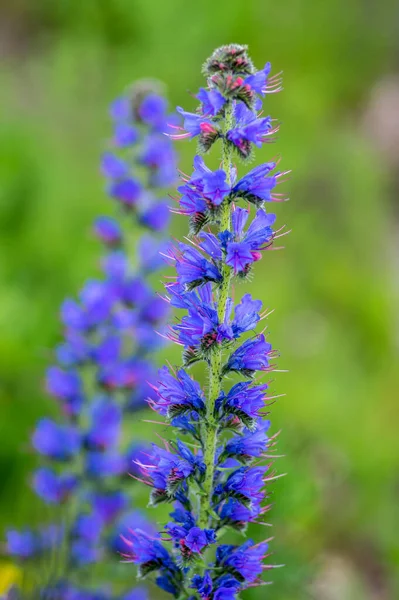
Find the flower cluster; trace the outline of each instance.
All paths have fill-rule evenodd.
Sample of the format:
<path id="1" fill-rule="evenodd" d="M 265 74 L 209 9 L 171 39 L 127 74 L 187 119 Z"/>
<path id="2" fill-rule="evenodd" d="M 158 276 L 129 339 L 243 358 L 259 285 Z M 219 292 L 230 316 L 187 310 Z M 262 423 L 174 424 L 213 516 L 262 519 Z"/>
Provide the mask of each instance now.
<path id="1" fill-rule="evenodd" d="M 271 248 L 278 234 L 273 228 L 276 216 L 266 211 L 266 203 L 283 199 L 274 190 L 284 174 L 276 171 L 277 163 L 271 162 L 255 167 L 239 179 L 233 162 L 234 152 L 244 159 L 252 154 L 252 147 L 269 140 L 275 130 L 269 117 L 261 117 L 258 112 L 265 94 L 280 90 L 279 77 L 270 77 L 270 64 L 260 71 L 255 70 L 244 46 L 230 45 L 219 48 L 203 66 L 208 85 L 197 94 L 200 106 L 195 114 L 179 110 L 184 119 L 186 133 L 170 135 L 175 139 L 199 136 L 199 150 L 205 153 L 219 139 L 223 148 L 221 169 L 212 172 L 198 155 L 194 160 L 194 173 L 184 177 L 177 211 L 190 217 L 190 243 L 180 243 L 167 254 L 176 267 L 176 280 L 166 285 L 166 298 L 172 306 L 186 312 L 169 329 L 168 336 L 183 348 L 183 369 L 161 368 L 149 405 L 170 424 L 176 436 L 161 446 L 155 444 L 142 460 L 136 461 L 143 482 L 152 488 L 151 503 L 169 502 L 175 504 L 170 521 L 156 540 L 138 530 L 131 532 L 127 559 L 139 565 L 141 576 L 153 574 L 159 587 L 178 598 L 217 600 L 234 600 L 246 588 L 261 585 L 268 549 L 268 540 L 258 544 L 249 539 L 239 546 L 222 544 L 220 538 L 227 528 L 244 532 L 250 523 L 261 523 L 267 509 L 265 484 L 275 478 L 270 459 L 275 436 L 268 437 L 268 385 L 259 381 L 258 374 L 273 371 L 275 353 L 263 332 L 256 332 L 256 327 L 267 315 L 262 310 L 262 302 L 245 293 L 238 303 L 233 301 L 231 286 L 235 279 L 246 279 L 265 251 Z M 187 372 L 188 366 L 199 360 L 207 366 L 209 383 L 207 393 Z M 255 213 L 249 223 L 251 203 Z M 232 385 L 229 380 L 238 376 L 239 380 Z"/>
<path id="2" fill-rule="evenodd" d="M 119 218 L 99 217 L 94 224 L 94 232 L 103 244 L 105 251 L 101 264 L 103 276 L 86 282 L 77 299 L 66 299 L 62 306 L 61 313 L 65 338 L 56 350 L 57 364 L 47 369 L 46 389 L 61 407 L 62 419 L 43 418 L 38 422 L 32 437 L 32 446 L 42 456 L 43 464 L 33 475 L 32 484 L 36 494 L 47 503 L 57 505 L 68 503 L 69 522 L 61 529 L 47 528 L 39 533 L 10 531 L 8 535 L 8 549 L 11 555 L 24 559 L 36 557 L 59 543 L 59 536 L 63 537 L 68 548 L 67 569 L 77 573 L 85 565 L 104 560 L 117 550 L 123 551 L 119 537 L 123 530 L 141 524 L 137 513 L 126 512 L 130 503 L 127 481 L 133 458 L 140 456 L 140 444 L 126 448 L 122 439 L 122 424 L 131 421 L 131 414 L 144 406 L 151 389 L 148 382 L 157 378 L 150 356 L 164 341 L 158 332 L 162 331 L 169 307 L 153 290 L 148 280 L 149 275 L 165 264 L 159 253 L 168 251 L 163 233 L 168 226 L 169 214 L 165 193 L 176 177 L 176 158 L 171 141 L 164 134 L 173 118 L 168 115 L 166 102 L 153 84 L 138 84 L 111 106 L 114 134 L 108 151 L 104 153 L 101 164 L 110 196 L 115 199 Z M 115 596 L 111 591 L 92 591 L 77 587 L 69 581 L 57 581 L 53 593 L 57 599 L 75 600 L 143 600 L 143 590 Z M 136 267 L 131 267 L 129 229 L 138 225 L 146 229 L 137 246 Z"/>

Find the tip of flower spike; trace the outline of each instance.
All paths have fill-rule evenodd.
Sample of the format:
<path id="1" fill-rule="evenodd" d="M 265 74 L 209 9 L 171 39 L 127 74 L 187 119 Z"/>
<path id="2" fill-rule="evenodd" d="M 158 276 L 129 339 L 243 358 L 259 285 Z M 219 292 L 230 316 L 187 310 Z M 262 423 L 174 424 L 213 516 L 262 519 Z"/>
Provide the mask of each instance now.
<path id="1" fill-rule="evenodd" d="M 254 71 L 254 67 L 252 62 L 247 53 L 247 45 L 231 44 L 218 47 L 206 61 L 203 66 L 203 74 L 207 77 L 217 73 L 231 72 L 235 74 L 246 75 L 251 75 Z"/>
<path id="2" fill-rule="evenodd" d="M 128 91 L 128 96 L 130 100 L 132 113 L 135 120 L 142 121 L 147 121 L 146 108 L 142 106 L 144 102 L 148 97 L 158 99 L 157 102 L 162 104 L 158 107 L 153 107 L 157 110 L 161 110 L 161 112 L 166 112 L 166 103 L 163 97 L 165 90 L 165 86 L 159 81 L 155 79 L 143 79 L 132 85 Z"/>

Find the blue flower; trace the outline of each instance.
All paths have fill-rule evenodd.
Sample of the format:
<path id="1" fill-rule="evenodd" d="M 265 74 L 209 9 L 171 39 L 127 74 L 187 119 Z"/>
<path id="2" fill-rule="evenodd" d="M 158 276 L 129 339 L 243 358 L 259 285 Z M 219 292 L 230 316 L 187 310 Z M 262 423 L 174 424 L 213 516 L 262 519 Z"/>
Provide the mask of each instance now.
<path id="1" fill-rule="evenodd" d="M 203 530 L 198 527 L 192 527 L 189 531 L 184 540 L 185 545 L 194 553 L 201 553 L 204 548 L 211 544 L 216 542 L 215 532 L 212 530 Z"/>
<path id="2" fill-rule="evenodd" d="M 115 179 L 123 179 L 128 176 L 129 170 L 127 163 L 112 153 L 108 152 L 103 154 L 101 164 L 102 171 L 104 175 L 108 178 Z"/>
<path id="3" fill-rule="evenodd" d="M 114 136 L 113 140 L 115 145 L 120 148 L 125 148 L 131 146 L 136 143 L 139 139 L 139 133 L 137 128 L 128 123 L 119 122 L 115 124 L 114 131 Z"/>
<path id="4" fill-rule="evenodd" d="M 149 596 L 148 597 L 148 592 L 146 588 L 140 587 L 141 588 L 136 588 L 127 593 L 122 596 L 119 600 L 148 600 Z"/>
<path id="5" fill-rule="evenodd" d="M 240 372 L 247 376 L 251 376 L 257 371 L 265 371 L 269 366 L 269 354 L 271 350 L 271 344 L 265 341 L 265 336 L 262 334 L 254 338 L 246 341 L 233 352 L 228 361 L 225 367 L 225 372 L 232 371 Z"/>
<path id="6" fill-rule="evenodd" d="M 240 459 L 247 459 L 261 457 L 267 448 L 268 438 L 266 431 L 270 426 L 270 422 L 261 420 L 256 431 L 245 430 L 242 434 L 234 436 L 226 445 L 224 451 L 226 455 Z"/>
<path id="7" fill-rule="evenodd" d="M 184 369 L 179 369 L 174 376 L 170 373 L 170 370 L 165 366 L 158 371 L 159 379 L 159 386 L 154 388 L 157 393 L 157 398 L 149 402 L 151 407 L 161 414 L 166 415 L 170 418 L 184 412 L 195 411 L 201 413 L 205 410 L 205 398 L 200 385 L 189 376 Z"/>
<path id="8" fill-rule="evenodd" d="M 244 242 L 230 242 L 227 247 L 226 260 L 226 264 L 233 268 L 235 273 L 237 273 L 245 271 L 246 267 L 254 261 L 254 257 L 248 245 Z"/>
<path id="9" fill-rule="evenodd" d="M 177 107 L 177 111 L 181 114 L 184 119 L 184 123 L 183 126 L 187 133 L 178 137 L 194 137 L 201 134 L 202 131 L 208 127 L 216 131 L 211 124 L 210 120 L 202 115 L 192 113 L 185 111 L 180 107 Z M 175 138 L 179 136 L 177 136 L 170 136 Z"/>
<path id="10" fill-rule="evenodd" d="M 40 547 L 38 537 L 30 530 L 17 531 L 15 530 L 10 530 L 6 532 L 7 544 L 7 552 L 12 556 L 22 559 L 26 559 L 30 558 L 36 554 Z"/>
<path id="11" fill-rule="evenodd" d="M 222 493 L 234 497 L 246 505 L 246 499 L 250 502 L 254 500 L 263 500 L 265 493 L 263 489 L 264 485 L 263 477 L 267 469 L 266 467 L 241 467 L 232 473 L 227 479 L 225 483 L 217 489 Z"/>
<path id="12" fill-rule="evenodd" d="M 85 468 L 87 475 L 94 478 L 101 478 L 121 475 L 121 474 L 126 472 L 126 459 L 117 452 L 108 452 L 104 453 L 99 451 L 90 451 L 86 453 Z"/>
<path id="13" fill-rule="evenodd" d="M 268 547 L 267 543 L 262 543 L 255 545 L 252 540 L 249 540 L 241 546 L 237 547 L 231 552 L 229 551 L 225 557 L 221 561 L 224 566 L 229 568 L 243 580 L 253 583 L 262 573 L 263 569 L 262 562 L 267 551 Z"/>
<path id="14" fill-rule="evenodd" d="M 140 198 L 142 191 L 142 187 L 140 183 L 136 180 L 132 178 L 124 178 L 126 179 L 116 180 L 111 183 L 108 188 L 108 192 L 111 197 L 115 198 L 128 207 L 135 206 L 138 202 Z"/>
<path id="15" fill-rule="evenodd" d="M 124 540 L 129 549 L 125 557 L 130 561 L 140 565 L 151 565 L 153 571 L 157 567 L 161 568 L 173 565 L 173 562 L 169 554 L 160 541 L 139 529 L 135 529 L 129 533 L 129 537 Z"/>
<path id="16" fill-rule="evenodd" d="M 122 239 L 122 231 L 120 226 L 118 222 L 112 218 L 103 216 L 96 219 L 94 225 L 94 229 L 97 236 L 107 245 L 112 246 L 119 245 Z"/>
<path id="17" fill-rule="evenodd" d="M 126 555 L 129 553 L 130 549 L 129 539 L 132 531 L 137 529 L 154 539 L 158 539 L 159 536 L 156 532 L 154 525 L 140 512 L 135 510 L 126 513 L 121 516 L 114 525 L 112 532 L 108 540 L 108 546 L 112 552 L 122 555 Z"/>
<path id="18" fill-rule="evenodd" d="M 167 202 L 159 202 L 158 204 L 149 208 L 141 214 L 140 218 L 140 222 L 145 226 L 154 231 L 159 232 L 165 230 L 169 226 L 170 218 L 170 212 L 169 207 Z"/>
<path id="19" fill-rule="evenodd" d="M 257 72 L 246 77 L 244 81 L 245 84 L 250 86 L 252 90 L 253 90 L 258 94 L 264 96 L 266 92 L 267 79 L 269 75 L 271 70 L 271 66 L 270 62 L 267 62 L 263 70 L 257 71 Z"/>
<path id="20" fill-rule="evenodd" d="M 240 304 L 235 307 L 235 316 L 232 322 L 232 329 L 234 337 L 238 337 L 242 335 L 242 333 L 249 331 L 255 328 L 260 318 L 259 313 L 263 303 L 259 300 L 253 300 L 251 294 L 245 294 L 241 300 Z"/>
<path id="21" fill-rule="evenodd" d="M 109 113 L 111 117 L 116 123 L 121 122 L 129 122 L 132 117 L 132 106 L 131 99 L 126 96 L 122 96 L 113 100 L 109 108 Z"/>
<path id="22" fill-rule="evenodd" d="M 78 538 L 82 538 L 82 540 L 92 544 L 99 542 L 101 535 L 103 522 L 99 515 L 95 513 L 91 514 L 80 514 L 76 519 L 73 526 L 72 531 L 72 535 Z"/>
<path id="23" fill-rule="evenodd" d="M 179 324 L 173 325 L 171 329 L 177 333 L 177 338 L 182 345 L 187 349 L 200 349 L 205 353 L 212 348 L 213 344 L 220 344 L 225 341 L 233 340 L 233 332 L 228 321 L 230 315 L 227 314 L 224 322 L 220 324 L 216 307 L 212 299 L 208 298 L 208 294 L 205 291 L 205 295 L 192 292 L 184 295 L 183 300 L 188 310 L 188 315 L 182 318 Z M 203 286 L 203 290 L 208 290 L 209 288 Z M 174 339 L 172 334 L 171 339 Z"/>
<path id="24" fill-rule="evenodd" d="M 86 443 L 89 448 L 102 450 L 111 448 L 117 445 L 121 431 L 122 415 L 122 408 L 116 403 L 104 397 L 95 400 L 90 408 L 90 418 L 91 422 L 90 427 L 86 435 Z"/>
<path id="25" fill-rule="evenodd" d="M 165 122 L 167 107 L 167 103 L 165 98 L 155 93 L 147 94 L 142 101 L 139 108 L 138 113 L 143 122 L 156 128 L 161 127 Z"/>
<path id="26" fill-rule="evenodd" d="M 226 182 L 226 174 L 223 170 L 219 169 L 214 172 L 205 173 L 203 177 L 203 193 L 204 197 L 210 201 L 214 206 L 219 206 L 227 195 L 229 194 L 231 189 L 230 185 Z"/>
<path id="27" fill-rule="evenodd" d="M 78 484 L 78 480 L 76 476 L 70 473 L 56 474 L 51 468 L 43 467 L 36 470 L 33 476 L 32 484 L 36 494 L 46 502 L 51 503 L 60 503 L 66 500 L 76 488 Z"/>
<path id="28" fill-rule="evenodd" d="M 257 206 L 266 201 L 270 201 L 273 199 L 271 192 L 277 184 L 277 175 L 268 176 L 270 172 L 275 169 L 277 163 L 269 162 L 256 167 L 250 171 L 241 179 L 235 184 L 232 190 L 232 194 L 235 196 L 244 198 L 257 205 Z"/>
<path id="29" fill-rule="evenodd" d="M 82 383 L 77 371 L 67 371 L 55 366 L 49 368 L 46 375 L 46 383 L 47 391 L 53 396 L 63 402 L 63 405 L 68 413 L 77 414 L 80 410 L 83 399 L 82 392 Z"/>
<path id="30" fill-rule="evenodd" d="M 115 521 L 116 517 L 129 505 L 129 497 L 122 490 L 117 490 L 115 491 L 92 491 L 87 494 L 87 499 L 94 511 L 100 518 L 107 525 Z"/>
<path id="31" fill-rule="evenodd" d="M 188 461 L 186 456 L 182 456 L 163 449 L 153 444 L 151 455 L 148 457 L 146 465 L 142 462 L 137 462 L 146 480 L 155 489 L 155 495 L 153 495 L 153 501 L 157 498 L 167 498 L 174 495 L 179 488 L 194 471 L 194 465 Z M 163 492 L 164 496 L 158 493 Z"/>
<path id="32" fill-rule="evenodd" d="M 222 109 L 226 102 L 226 100 L 222 94 L 215 89 L 207 90 L 201 87 L 196 97 L 201 102 L 204 115 L 210 115 L 214 116 Z"/>
<path id="33" fill-rule="evenodd" d="M 195 575 L 192 579 L 190 587 L 194 589 L 199 593 L 200 597 L 206 600 L 210 598 L 213 600 L 236 600 L 239 589 L 241 587 L 239 582 L 234 578 L 228 575 L 224 575 L 213 582 L 209 571 L 206 571 L 204 576 Z"/>
<path id="34" fill-rule="evenodd" d="M 197 249 L 182 243 L 179 243 L 179 249 L 180 253 L 176 261 L 176 269 L 178 276 L 178 280 L 180 284 L 186 284 L 189 288 L 198 286 L 209 281 L 221 281 L 222 277 L 220 272 L 216 265 L 207 260 Z"/>
<path id="35" fill-rule="evenodd" d="M 266 384 L 254 386 L 251 382 L 246 381 L 235 384 L 226 395 L 222 393 L 221 397 L 217 400 L 217 406 L 221 407 L 224 414 L 244 415 L 252 419 L 256 419 L 261 415 L 260 411 L 265 407 L 265 392 L 268 386 Z"/>
<path id="36" fill-rule="evenodd" d="M 71 460 L 80 450 L 81 444 L 81 433 L 75 426 L 59 425 L 50 419 L 44 418 L 38 422 L 34 433 L 32 437 L 32 443 L 35 449 L 41 454 L 54 460 L 63 461 Z"/>

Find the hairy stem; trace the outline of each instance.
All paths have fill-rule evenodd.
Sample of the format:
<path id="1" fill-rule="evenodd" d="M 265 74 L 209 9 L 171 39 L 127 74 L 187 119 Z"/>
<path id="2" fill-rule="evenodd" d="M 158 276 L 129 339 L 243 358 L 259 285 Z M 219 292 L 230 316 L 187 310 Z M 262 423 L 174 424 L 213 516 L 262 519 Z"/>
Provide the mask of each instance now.
<path id="1" fill-rule="evenodd" d="M 202 529 L 208 526 L 211 513 L 211 502 L 212 498 L 215 467 L 215 457 L 217 446 L 217 440 L 218 422 L 215 416 L 215 403 L 221 392 L 222 372 L 222 348 L 217 346 L 212 351 L 209 363 L 209 395 L 207 405 L 205 428 L 205 437 L 204 460 L 206 468 L 205 480 L 203 486 L 204 494 L 201 498 L 199 525 Z M 225 319 L 227 302 L 230 294 L 232 271 L 229 266 L 223 263 L 222 268 L 223 279 L 218 292 L 217 309 L 219 323 L 223 323 Z M 222 158 L 222 165 L 227 177 L 227 182 L 231 185 L 232 152 L 231 147 L 223 137 Z M 230 204 L 226 199 L 221 206 L 219 232 L 231 229 L 231 212 Z M 233 108 L 230 102 L 226 108 L 224 133 L 232 128 L 233 120 Z"/>

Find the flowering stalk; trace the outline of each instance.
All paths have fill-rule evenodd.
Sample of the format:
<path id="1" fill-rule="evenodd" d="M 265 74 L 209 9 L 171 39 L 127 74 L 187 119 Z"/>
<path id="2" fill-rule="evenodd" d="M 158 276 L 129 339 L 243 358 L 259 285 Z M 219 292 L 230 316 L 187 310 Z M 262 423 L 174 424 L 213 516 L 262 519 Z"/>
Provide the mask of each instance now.
<path id="1" fill-rule="evenodd" d="M 222 367 L 223 349 L 221 345 L 214 349 L 209 359 L 209 397 L 206 407 L 206 425 L 204 435 L 205 446 L 204 457 L 206 472 L 203 488 L 204 494 L 201 506 L 199 521 L 199 526 L 203 528 L 207 526 L 212 506 L 212 496 L 215 466 L 215 459 L 217 444 L 218 421 L 215 412 L 215 404 L 221 392 L 222 385 Z M 230 291 L 232 275 L 231 268 L 224 262 L 221 266 L 222 279 L 218 295 L 217 314 L 219 323 L 224 323 L 226 319 L 226 312 Z M 222 139 L 222 165 L 226 178 L 227 185 L 231 185 L 232 156 L 232 149 L 226 138 Z M 231 231 L 231 210 L 228 202 L 222 202 L 220 209 L 220 231 Z M 232 105 L 227 105 L 225 109 L 225 134 L 231 128 L 233 121 Z"/>
<path id="2" fill-rule="evenodd" d="M 62 305 L 61 314 L 65 330 L 63 343 L 57 347 L 57 365 L 49 368 L 47 374 L 47 391 L 60 403 L 63 415 L 61 422 L 46 418 L 39 420 L 32 438 L 33 447 L 47 462 L 34 473 L 33 486 L 36 492 L 47 504 L 63 504 L 63 517 L 69 512 L 62 534 L 57 527 L 44 528 L 40 531 L 8 531 L 8 547 L 11 554 L 23 559 L 34 558 L 61 544 L 65 545 L 65 563 L 61 571 L 53 574 L 51 584 L 39 593 L 54 594 L 57 600 L 91 600 L 99 597 L 103 600 L 144 600 L 146 593 L 140 588 L 115 597 L 109 581 L 101 592 L 82 587 L 97 562 L 102 564 L 103 574 L 114 581 L 115 563 L 110 574 L 103 569 L 125 549 L 120 533 L 130 527 L 139 525 L 146 530 L 153 531 L 138 512 L 127 511 L 131 502 L 127 475 L 133 459 L 141 455 L 142 445 L 138 441 L 127 449 L 122 438 L 122 424 L 132 423 L 131 413 L 143 407 L 150 391 L 148 382 L 155 379 L 152 355 L 163 342 L 157 332 L 162 330 L 169 309 L 152 289 L 148 277 L 165 264 L 160 254 L 167 252 L 168 244 L 164 236 L 169 220 L 168 200 L 165 196 L 166 189 L 175 181 L 176 159 L 172 143 L 163 133 L 173 118 L 167 114 L 167 105 L 154 83 L 139 83 L 111 105 L 114 132 L 111 149 L 103 154 L 101 168 L 107 179 L 107 191 L 117 204 L 119 218 L 98 217 L 93 229 L 104 245 L 106 252 L 102 260 L 103 278 L 86 282 L 77 301 L 68 298 Z M 132 247 L 128 238 L 129 230 L 136 223 L 149 231 Z M 137 265 L 132 264 L 134 255 Z"/>
<path id="3" fill-rule="evenodd" d="M 164 448 L 155 445 L 144 461 L 137 461 L 144 482 L 152 488 L 151 503 L 174 502 L 174 509 L 160 539 L 154 540 L 139 530 L 132 532 L 127 559 L 139 565 L 139 575 L 144 576 L 155 573 L 158 586 L 180 599 L 234 600 L 245 588 L 262 585 L 261 575 L 269 566 L 262 564 L 268 552 L 268 540 L 257 545 L 250 539 L 240 546 L 221 543 L 222 534 L 229 528 L 245 532 L 248 523 L 260 523 L 267 510 L 265 484 L 275 478 L 269 466 L 259 465 L 271 456 L 274 438 L 267 435 L 270 423 L 267 419 L 268 385 L 255 379 L 256 374 L 274 370 L 272 360 L 276 355 L 262 333 L 255 333 L 256 326 L 267 314 L 261 311 L 262 303 L 246 293 L 234 308 L 232 297 L 232 281 L 248 279 L 254 265 L 273 244 L 278 234 L 272 228 L 276 217 L 263 208 L 267 202 L 284 199 L 273 191 L 284 174 L 276 172 L 276 162 L 258 165 L 238 180 L 233 160 L 234 154 L 245 160 L 252 157 L 253 147 L 272 140 L 277 129 L 270 118 L 259 115 L 264 95 L 282 89 L 279 76 L 270 77 L 270 64 L 260 71 L 255 70 L 244 46 L 230 45 L 219 48 L 203 66 L 208 85 L 196 94 L 201 105 L 195 114 L 177 108 L 184 119 L 184 132 L 171 135 L 175 139 L 199 137 L 199 152 L 206 153 L 219 140 L 222 146 L 222 167 L 212 172 L 199 155 L 194 158 L 194 172 L 190 177 L 183 175 L 178 212 L 190 218 L 191 245 L 182 242 L 168 255 L 176 268 L 176 280 L 166 285 L 168 301 L 175 307 L 186 311 L 183 317 L 170 327 L 169 337 L 183 347 L 183 369 L 164 368 L 160 369 L 156 397 L 148 402 L 171 426 L 177 437 L 165 442 Z M 201 360 L 207 365 L 209 385 L 207 395 L 187 372 L 188 367 Z M 256 207 L 255 215 L 247 228 L 251 204 Z M 236 373 L 241 380 L 231 386 L 230 379 Z"/>

